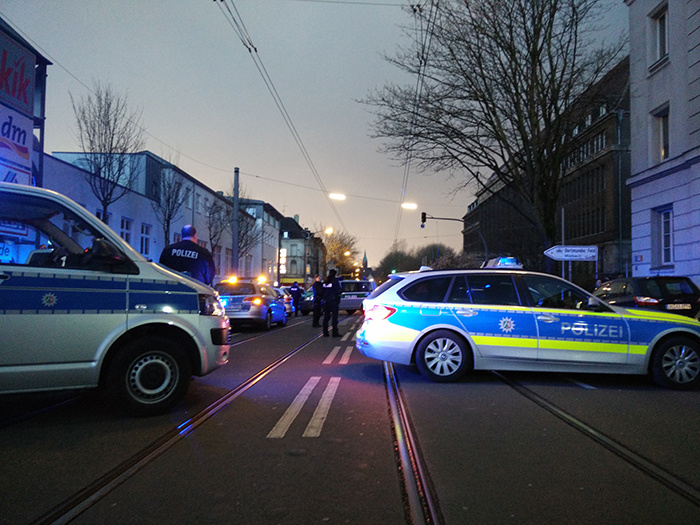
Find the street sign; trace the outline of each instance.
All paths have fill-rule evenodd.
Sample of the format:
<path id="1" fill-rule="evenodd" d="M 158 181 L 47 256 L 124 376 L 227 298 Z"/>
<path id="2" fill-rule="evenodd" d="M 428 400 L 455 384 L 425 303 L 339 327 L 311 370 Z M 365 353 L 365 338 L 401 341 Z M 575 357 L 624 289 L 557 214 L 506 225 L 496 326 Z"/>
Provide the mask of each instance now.
<path id="1" fill-rule="evenodd" d="M 598 261 L 598 247 L 594 245 L 590 246 L 574 245 L 558 245 L 550 248 L 544 252 L 544 255 L 558 261 Z"/>

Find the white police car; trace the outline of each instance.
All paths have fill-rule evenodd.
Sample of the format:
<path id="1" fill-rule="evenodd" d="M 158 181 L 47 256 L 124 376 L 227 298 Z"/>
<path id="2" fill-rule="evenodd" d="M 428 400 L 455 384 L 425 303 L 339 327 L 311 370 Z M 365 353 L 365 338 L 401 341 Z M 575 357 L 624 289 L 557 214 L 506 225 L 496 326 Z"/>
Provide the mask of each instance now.
<path id="1" fill-rule="evenodd" d="M 227 362 L 229 351 L 229 321 L 213 289 L 178 273 L 148 261 L 93 215 L 70 199 L 49 190 L 0 182 L 0 393 L 11 393 L 104 386 L 129 412 L 138 415 L 151 415 L 167 411 L 184 396 L 192 375 L 205 375 Z"/>
<path id="2" fill-rule="evenodd" d="M 678 389 L 690 389 L 700 384 L 700 321 L 662 312 L 623 309 L 610 306 L 577 286 L 557 277 L 532 271 L 484 270 L 450 270 L 395 274 L 364 301 L 365 320 L 357 335 L 356 348 L 368 357 L 406 365 L 414 363 L 424 376 L 439 382 L 456 380 L 470 369 L 641 374 L 649 373 L 660 386 Z"/>

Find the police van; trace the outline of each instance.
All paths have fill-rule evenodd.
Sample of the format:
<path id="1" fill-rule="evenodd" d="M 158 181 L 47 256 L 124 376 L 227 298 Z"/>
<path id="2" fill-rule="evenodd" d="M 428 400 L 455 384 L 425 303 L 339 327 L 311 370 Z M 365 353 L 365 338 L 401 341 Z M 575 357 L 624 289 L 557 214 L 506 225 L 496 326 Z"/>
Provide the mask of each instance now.
<path id="1" fill-rule="evenodd" d="M 229 321 L 214 290 L 183 275 L 148 261 L 108 227 L 82 207 L 66 197 L 48 190 L 15 184 L 0 183 L 0 393 L 11 393 L 100 387 L 130 413 L 136 415 L 152 415 L 166 412 L 184 397 L 192 375 L 202 376 L 227 363 L 229 351 Z"/>

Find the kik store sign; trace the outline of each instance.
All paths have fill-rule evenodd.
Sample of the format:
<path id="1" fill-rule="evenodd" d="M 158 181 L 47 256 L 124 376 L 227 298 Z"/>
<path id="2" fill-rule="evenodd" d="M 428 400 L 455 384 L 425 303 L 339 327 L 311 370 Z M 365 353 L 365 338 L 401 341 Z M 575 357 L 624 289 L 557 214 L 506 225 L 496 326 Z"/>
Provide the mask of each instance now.
<path id="1" fill-rule="evenodd" d="M 35 55 L 4 33 L 0 31 L 0 181 L 30 184 L 31 180 L 33 133 L 33 117 L 35 78 Z"/>

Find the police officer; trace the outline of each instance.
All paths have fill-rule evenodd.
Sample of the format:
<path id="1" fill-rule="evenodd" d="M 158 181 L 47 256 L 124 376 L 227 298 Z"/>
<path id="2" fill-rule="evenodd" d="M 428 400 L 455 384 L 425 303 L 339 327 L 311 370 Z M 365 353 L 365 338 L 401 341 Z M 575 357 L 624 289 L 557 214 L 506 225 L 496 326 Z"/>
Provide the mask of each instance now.
<path id="1" fill-rule="evenodd" d="M 326 279 L 323 284 L 323 308 L 324 312 L 323 325 L 323 333 L 325 337 L 329 336 L 328 326 L 330 320 L 332 328 L 332 337 L 341 337 L 338 328 L 338 314 L 340 298 L 342 292 L 342 288 L 336 276 L 336 269 L 330 270 Z"/>
<path id="2" fill-rule="evenodd" d="M 313 327 L 321 327 L 320 321 L 322 312 L 323 300 L 323 283 L 319 275 L 315 273 L 314 280 L 312 287 L 313 295 Z"/>
<path id="3" fill-rule="evenodd" d="M 295 313 L 295 317 L 298 316 L 300 307 L 300 301 L 303 294 L 303 289 L 299 286 L 297 281 L 294 281 L 293 285 L 288 289 L 292 297 Z"/>
<path id="4" fill-rule="evenodd" d="M 216 272 L 215 264 L 211 253 L 205 248 L 197 244 L 197 230 L 191 225 L 185 225 L 182 230 L 182 241 L 174 243 L 164 248 L 159 260 L 160 263 L 172 269 L 186 274 L 199 281 L 211 286 L 213 282 Z"/>

